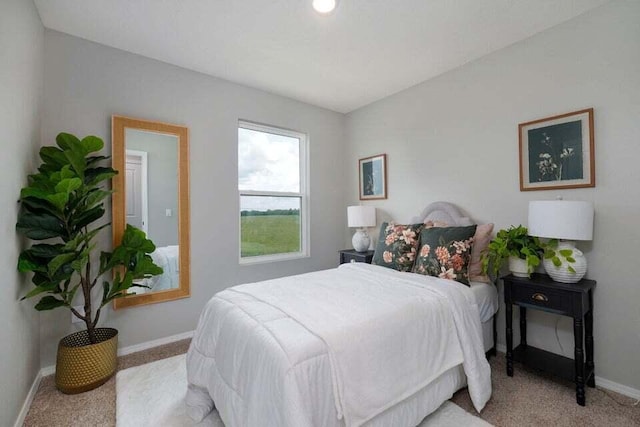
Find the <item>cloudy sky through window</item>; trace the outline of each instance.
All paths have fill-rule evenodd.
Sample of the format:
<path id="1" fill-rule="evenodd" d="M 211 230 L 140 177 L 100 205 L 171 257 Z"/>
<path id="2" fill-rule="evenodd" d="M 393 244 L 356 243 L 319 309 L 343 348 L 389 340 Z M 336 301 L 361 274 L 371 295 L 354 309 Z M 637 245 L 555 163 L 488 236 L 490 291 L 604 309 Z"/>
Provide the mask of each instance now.
<path id="1" fill-rule="evenodd" d="M 238 149 L 238 186 L 240 190 L 287 192 L 300 192 L 299 142 L 297 138 L 272 134 L 243 128 L 239 128 L 238 135 L 239 140 Z M 259 196 L 242 196 L 241 201 L 241 210 L 294 209 L 300 209 L 300 198 L 267 197 Z"/>

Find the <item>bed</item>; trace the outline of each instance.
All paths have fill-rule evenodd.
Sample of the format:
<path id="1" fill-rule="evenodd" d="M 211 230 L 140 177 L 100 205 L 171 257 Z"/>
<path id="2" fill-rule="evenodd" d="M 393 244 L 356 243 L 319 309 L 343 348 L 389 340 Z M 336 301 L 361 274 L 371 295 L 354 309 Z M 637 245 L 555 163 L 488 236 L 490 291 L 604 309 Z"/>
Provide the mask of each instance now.
<path id="1" fill-rule="evenodd" d="M 188 389 L 186 399 L 188 413 L 196 421 L 203 419 L 215 406 L 226 426 L 415 426 L 461 388 L 468 386 L 475 408 L 480 411 L 491 395 L 490 370 L 484 354 L 494 347 L 494 315 L 497 310 L 497 293 L 493 285 L 473 282 L 469 287 L 441 279 L 410 273 L 402 273 L 379 266 L 360 264 L 343 264 L 339 268 L 229 288 L 215 295 L 204 309 L 187 356 Z M 458 225 L 471 223 L 452 204 L 438 203 L 429 206 L 414 222 L 436 220 Z"/>

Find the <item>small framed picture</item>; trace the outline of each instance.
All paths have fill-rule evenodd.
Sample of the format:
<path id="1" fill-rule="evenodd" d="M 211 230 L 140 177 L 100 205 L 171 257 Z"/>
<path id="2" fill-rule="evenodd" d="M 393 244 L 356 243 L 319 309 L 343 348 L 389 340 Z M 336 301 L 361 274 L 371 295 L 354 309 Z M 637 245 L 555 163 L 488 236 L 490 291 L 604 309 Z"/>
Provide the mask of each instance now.
<path id="1" fill-rule="evenodd" d="M 520 190 L 525 191 L 590 187 L 595 187 L 594 128 L 593 108 L 591 108 L 519 124 L 520 180 Z"/>
<path id="2" fill-rule="evenodd" d="M 360 200 L 387 199 L 386 154 L 380 154 L 370 157 L 359 159 L 359 196 Z"/>

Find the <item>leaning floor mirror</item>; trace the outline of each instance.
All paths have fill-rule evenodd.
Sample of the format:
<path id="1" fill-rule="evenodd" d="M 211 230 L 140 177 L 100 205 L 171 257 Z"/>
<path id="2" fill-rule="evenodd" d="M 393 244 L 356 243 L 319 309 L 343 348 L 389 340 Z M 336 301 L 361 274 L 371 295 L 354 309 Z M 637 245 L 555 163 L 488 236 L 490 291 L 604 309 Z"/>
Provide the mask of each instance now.
<path id="1" fill-rule="evenodd" d="M 112 154 L 113 168 L 120 172 L 113 178 L 112 221 L 114 246 L 120 244 L 127 224 L 142 229 L 157 246 L 151 256 L 155 263 L 163 268 L 163 274 L 142 280 L 129 290 L 130 295 L 114 300 L 114 308 L 119 308 L 154 303 L 188 297 L 190 293 L 189 224 L 189 190 L 188 129 L 182 126 L 119 116 L 112 116 Z"/>

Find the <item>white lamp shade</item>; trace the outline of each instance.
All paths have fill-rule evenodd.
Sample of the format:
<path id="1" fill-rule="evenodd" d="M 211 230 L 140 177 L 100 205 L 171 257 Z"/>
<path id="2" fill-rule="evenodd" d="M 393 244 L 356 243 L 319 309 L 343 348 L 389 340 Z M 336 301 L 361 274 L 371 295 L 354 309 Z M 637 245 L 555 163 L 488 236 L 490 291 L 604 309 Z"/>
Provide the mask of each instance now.
<path id="1" fill-rule="evenodd" d="M 372 227 L 376 225 L 376 218 L 375 207 L 371 206 L 348 206 L 348 227 Z"/>
<path id="2" fill-rule="evenodd" d="M 528 224 L 528 231 L 530 235 L 539 237 L 572 240 L 582 240 L 587 241 L 592 240 L 593 232 L 593 224 L 594 210 L 593 206 L 590 202 L 582 201 L 574 201 L 555 200 L 551 201 L 530 201 L 529 205 Z"/>

